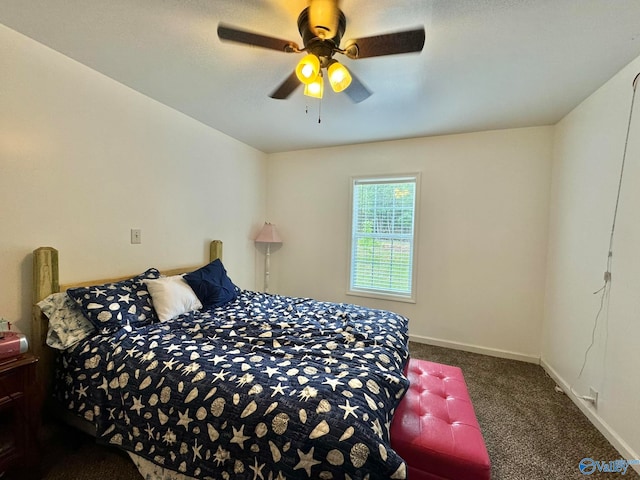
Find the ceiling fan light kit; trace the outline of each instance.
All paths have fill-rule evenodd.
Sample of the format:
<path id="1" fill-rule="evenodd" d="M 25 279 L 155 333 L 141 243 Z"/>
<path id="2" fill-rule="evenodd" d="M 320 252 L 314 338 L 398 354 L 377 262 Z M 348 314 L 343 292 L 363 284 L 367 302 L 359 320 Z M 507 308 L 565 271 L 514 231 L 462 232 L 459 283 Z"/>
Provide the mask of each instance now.
<path id="1" fill-rule="evenodd" d="M 323 77 L 320 59 L 313 54 L 308 54 L 299 62 L 296 68 L 296 76 L 305 85 L 304 92 L 305 95 L 317 98 L 322 98 L 324 88 L 323 83 Z M 350 72 L 342 65 L 335 60 L 331 59 L 327 68 L 327 74 L 330 86 L 334 92 L 338 93 L 348 88 L 351 83 L 352 79 Z"/>
<path id="2" fill-rule="evenodd" d="M 218 25 L 218 36 L 222 40 L 291 53 L 307 52 L 305 56 L 300 60 L 295 69 L 278 87 L 270 96 L 276 99 L 287 99 L 301 83 L 305 85 L 303 94 L 321 99 L 324 88 L 322 69 L 326 70 L 329 83 L 334 92 L 345 92 L 353 102 L 358 103 L 369 97 L 371 93 L 358 78 L 343 65 L 332 57 L 338 52 L 354 60 L 376 56 L 381 56 L 415 52 L 419 52 L 424 48 L 425 32 L 423 27 L 411 30 L 349 40 L 345 49 L 340 49 L 340 43 L 346 28 L 346 18 L 343 12 L 339 9 L 337 0 L 309 0 L 309 6 L 302 11 L 298 18 L 298 28 L 304 44 L 302 49 L 294 42 L 254 33 L 222 24 Z"/>

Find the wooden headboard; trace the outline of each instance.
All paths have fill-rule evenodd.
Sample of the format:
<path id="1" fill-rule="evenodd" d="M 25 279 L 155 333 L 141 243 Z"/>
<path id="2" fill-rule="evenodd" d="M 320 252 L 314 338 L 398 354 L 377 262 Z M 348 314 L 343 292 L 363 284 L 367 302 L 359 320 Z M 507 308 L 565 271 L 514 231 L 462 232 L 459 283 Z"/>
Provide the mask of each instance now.
<path id="1" fill-rule="evenodd" d="M 41 311 L 37 303 L 53 293 L 62 292 L 70 288 L 95 285 L 125 280 L 139 274 L 139 272 L 116 278 L 105 278 L 80 282 L 71 284 L 59 284 L 59 272 L 58 251 L 51 247 L 40 247 L 33 252 L 33 310 L 30 345 L 33 354 L 39 358 L 37 366 L 37 382 L 40 401 L 44 401 L 48 396 L 53 375 L 53 365 L 55 350 L 47 346 L 46 339 L 48 328 L 48 319 Z M 210 242 L 209 262 L 218 259 L 222 259 L 222 241 L 214 240 Z M 202 265 L 161 270 L 162 275 L 175 275 L 195 270 Z"/>

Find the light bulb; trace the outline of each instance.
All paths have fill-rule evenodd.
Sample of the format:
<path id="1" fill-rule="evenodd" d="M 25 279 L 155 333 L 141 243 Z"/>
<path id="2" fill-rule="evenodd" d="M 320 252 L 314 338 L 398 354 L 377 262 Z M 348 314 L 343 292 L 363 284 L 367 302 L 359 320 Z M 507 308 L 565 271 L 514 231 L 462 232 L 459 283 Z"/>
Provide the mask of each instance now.
<path id="1" fill-rule="evenodd" d="M 302 75 L 306 78 L 313 78 L 312 76 L 314 72 L 314 70 L 312 66 L 308 64 L 305 64 L 301 70 Z"/>

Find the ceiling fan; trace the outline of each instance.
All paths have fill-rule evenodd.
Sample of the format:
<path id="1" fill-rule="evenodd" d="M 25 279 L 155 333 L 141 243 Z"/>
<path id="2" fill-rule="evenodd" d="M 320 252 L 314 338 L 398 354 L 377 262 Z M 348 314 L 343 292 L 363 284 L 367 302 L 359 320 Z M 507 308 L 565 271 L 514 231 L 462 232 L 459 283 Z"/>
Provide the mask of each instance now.
<path id="1" fill-rule="evenodd" d="M 304 94 L 322 99 L 324 88 L 324 69 L 332 89 L 336 92 L 344 91 L 354 103 L 360 103 L 372 94 L 357 77 L 332 57 L 337 53 L 343 54 L 352 59 L 357 59 L 422 51 L 425 40 L 425 31 L 423 27 L 411 30 L 396 32 L 349 40 L 344 48 L 340 48 L 340 43 L 346 28 L 346 17 L 339 7 L 338 0 L 309 0 L 309 6 L 302 11 L 298 18 L 298 29 L 303 41 L 303 49 L 293 42 L 240 29 L 220 23 L 217 32 L 220 39 L 233 42 L 291 53 L 307 53 L 297 65 L 295 70 L 269 96 L 275 99 L 287 99 L 300 84 L 304 84 Z"/>

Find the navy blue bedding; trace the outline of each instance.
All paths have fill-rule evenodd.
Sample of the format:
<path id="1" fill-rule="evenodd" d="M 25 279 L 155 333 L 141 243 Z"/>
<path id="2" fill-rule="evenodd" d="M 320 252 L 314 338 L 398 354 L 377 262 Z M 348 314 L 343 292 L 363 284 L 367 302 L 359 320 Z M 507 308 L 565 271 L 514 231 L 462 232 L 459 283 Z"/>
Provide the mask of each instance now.
<path id="1" fill-rule="evenodd" d="M 395 313 L 356 306 L 242 291 L 235 300 L 223 306 L 184 315 L 173 320 L 87 339 L 59 357 L 54 393 L 69 409 L 95 424 L 98 442 L 119 446 L 168 468 L 198 478 L 227 479 L 406 479 L 406 464 L 390 447 L 389 426 L 393 413 L 409 384 L 402 372 L 408 357 L 407 319 Z"/>

